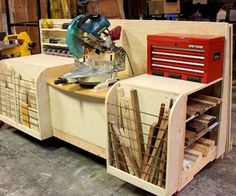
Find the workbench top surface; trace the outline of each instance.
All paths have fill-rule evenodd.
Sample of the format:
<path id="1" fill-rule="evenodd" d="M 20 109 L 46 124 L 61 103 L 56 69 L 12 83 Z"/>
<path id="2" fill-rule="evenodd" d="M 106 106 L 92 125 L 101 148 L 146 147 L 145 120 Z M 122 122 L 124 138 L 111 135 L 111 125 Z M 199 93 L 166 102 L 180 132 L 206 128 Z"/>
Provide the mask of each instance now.
<path id="1" fill-rule="evenodd" d="M 14 65 L 17 63 L 18 64 L 28 64 L 39 67 L 42 67 L 42 69 L 53 67 L 66 64 L 70 64 L 74 63 L 74 59 L 72 58 L 56 56 L 44 54 L 36 54 L 34 55 L 26 56 L 9 59 L 7 59 L 7 62 Z"/>
<path id="2" fill-rule="evenodd" d="M 49 81 L 48 79 L 48 84 L 52 87 L 63 91 L 66 92 L 72 93 L 74 94 L 87 96 L 97 98 L 106 100 L 105 99 L 107 94 L 110 88 L 110 87 L 106 89 L 100 91 L 96 91 L 92 88 L 89 88 L 81 87 L 79 84 L 75 83 L 63 85 L 62 84 L 56 85 L 54 83 L 54 79 L 50 79 Z M 118 76 L 119 79 L 124 79 L 129 77 L 130 76 L 126 73 L 119 73 Z"/>
<path id="3" fill-rule="evenodd" d="M 96 92 L 93 88 L 85 88 L 80 86 L 79 84 L 75 83 L 63 85 L 61 84 L 56 85 L 54 84 L 54 80 L 49 80 L 48 83 L 51 87 L 61 90 L 65 92 L 67 92 L 75 94 L 87 96 L 103 99 L 105 100 L 107 93 L 109 89 L 104 90 Z"/>
<path id="4" fill-rule="evenodd" d="M 212 82 L 213 83 L 206 84 L 177 79 L 165 77 L 164 77 L 145 74 L 139 76 L 127 79 L 128 80 L 126 80 L 120 82 L 127 85 L 138 86 L 136 87 L 150 88 L 150 89 L 162 91 L 171 93 L 179 95 L 184 94 L 188 95 L 201 89 L 207 87 L 207 86 L 217 82 L 218 81 L 222 80 L 222 78 L 219 79 Z"/>

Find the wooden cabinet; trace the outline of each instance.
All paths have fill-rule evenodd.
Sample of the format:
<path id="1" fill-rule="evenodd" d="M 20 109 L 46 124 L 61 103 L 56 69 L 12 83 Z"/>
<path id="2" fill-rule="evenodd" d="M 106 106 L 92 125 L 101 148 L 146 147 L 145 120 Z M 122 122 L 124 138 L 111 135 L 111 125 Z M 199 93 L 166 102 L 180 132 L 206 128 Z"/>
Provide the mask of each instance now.
<path id="1" fill-rule="evenodd" d="M 105 100 L 108 90 L 108 88 L 98 92 L 92 88 L 88 88 L 82 87 L 76 83 L 64 85 L 55 85 L 53 81 L 58 77 L 74 69 L 75 69 L 75 65 L 66 66 L 56 67 L 50 68 L 48 73 L 50 80 L 48 80 L 49 88 L 50 107 L 53 136 L 72 144 L 78 147 L 105 159 L 106 157 L 106 130 L 105 107 Z M 119 73 L 118 76 L 120 78 L 128 77 L 128 75 Z"/>
<path id="2" fill-rule="evenodd" d="M 47 82 L 48 77 L 47 72 L 49 67 L 55 67 L 61 65 L 72 64 L 73 59 L 62 57 L 51 56 L 43 54 L 4 60 L 0 62 L 0 120 L 32 136 L 38 139 L 42 140 L 52 136 L 52 132 L 51 121 L 49 97 Z"/>
<path id="3" fill-rule="evenodd" d="M 221 78 L 209 84 L 203 84 L 175 79 L 149 75 L 143 75 L 121 81 L 114 85 L 107 96 L 106 102 L 106 106 L 108 129 L 108 157 L 107 165 L 109 173 L 150 192 L 159 195 L 171 195 L 180 190 L 188 183 L 192 180 L 197 173 L 210 162 L 220 157 L 225 152 L 227 127 L 227 122 L 224 122 L 223 113 L 225 105 L 222 104 L 222 80 Z M 198 124 L 194 122 L 203 118 L 210 117 L 209 121 Z M 133 91 L 136 91 L 137 95 L 133 96 Z"/>

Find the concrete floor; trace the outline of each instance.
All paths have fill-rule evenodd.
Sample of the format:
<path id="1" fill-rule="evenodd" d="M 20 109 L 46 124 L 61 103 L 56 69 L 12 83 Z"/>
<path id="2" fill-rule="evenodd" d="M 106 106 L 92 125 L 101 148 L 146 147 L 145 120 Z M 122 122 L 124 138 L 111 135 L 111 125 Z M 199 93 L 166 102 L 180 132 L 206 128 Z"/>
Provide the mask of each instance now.
<path id="1" fill-rule="evenodd" d="M 8 129 L 2 128 L 0 131 L 0 196 L 4 195 L 11 196 L 45 196 L 43 195 L 58 196 L 62 195 L 69 196 L 105 196 L 109 195 L 120 196 L 149 196 L 153 195 L 146 192 L 120 180 L 106 173 L 106 169 L 105 160 L 98 158 L 66 143 L 54 138 L 41 142 L 28 136 L 13 128 Z M 232 148 L 234 150 L 223 159 L 215 161 L 210 164 L 197 175 L 194 180 L 181 191 L 178 195 L 185 196 L 204 196 L 231 196 L 236 195 L 236 148 Z"/>

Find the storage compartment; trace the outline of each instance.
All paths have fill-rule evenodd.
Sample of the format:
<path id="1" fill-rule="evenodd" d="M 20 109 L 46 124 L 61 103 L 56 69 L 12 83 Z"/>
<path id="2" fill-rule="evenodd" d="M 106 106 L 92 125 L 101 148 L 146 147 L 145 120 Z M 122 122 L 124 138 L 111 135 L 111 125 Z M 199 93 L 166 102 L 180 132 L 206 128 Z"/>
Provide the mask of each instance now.
<path id="1" fill-rule="evenodd" d="M 215 81 L 211 84 L 204 84 L 151 75 L 142 75 L 134 78 L 121 81 L 114 85 L 106 98 L 108 129 L 108 172 L 113 175 L 157 195 L 171 195 L 180 190 L 193 179 L 196 174 L 210 162 L 219 157 L 218 152 L 224 150 L 221 138 L 225 132 L 226 126 L 225 122 L 221 120 L 223 116 L 222 109 L 221 88 L 222 80 Z"/>
<path id="2" fill-rule="evenodd" d="M 48 89 L 47 82 L 47 78 L 50 77 L 48 73 L 48 68 L 59 66 L 63 66 L 65 67 L 73 62 L 72 59 L 41 54 L 28 56 L 3 60 L 0 63 L 0 120 L 40 140 L 42 140 L 52 136 L 51 117 L 50 111 Z"/>
<path id="3" fill-rule="evenodd" d="M 35 80 L 30 81 L 22 78 L 19 74 L 16 74 L 16 73 L 9 70 L 6 70 L 2 72 L 4 73 L 0 73 L 0 78 L 1 82 L 0 91 L 1 96 L 0 109 L 2 115 L 17 122 L 22 125 L 28 128 L 30 127 L 30 115 L 32 115 L 32 109 L 29 114 L 29 107 L 34 108 L 34 117 L 38 119 L 37 103 L 36 98 L 35 84 Z"/>
<path id="4" fill-rule="evenodd" d="M 186 121 L 185 142 L 183 164 L 183 170 L 181 176 L 181 185 L 180 189 L 193 179 L 194 175 L 206 165 L 212 161 L 216 158 L 217 142 L 219 135 L 220 117 L 219 119 L 222 100 L 219 93 L 221 84 L 221 81 L 188 96 L 187 104 Z"/>
<path id="5" fill-rule="evenodd" d="M 138 93 L 137 89 L 132 89 L 125 96 L 123 88 L 118 88 L 118 100 L 117 105 L 110 103 L 107 104 L 111 106 L 119 113 L 112 112 L 108 112 L 109 119 L 117 119 L 108 121 L 109 139 L 109 160 L 112 166 L 129 174 L 160 187 L 165 188 L 166 182 L 166 170 L 167 148 L 168 119 L 170 111 L 169 106 L 162 103 L 159 109 L 159 113 L 154 114 L 139 110 L 141 106 L 139 102 Z M 172 105 L 174 100 L 170 100 L 170 108 Z M 153 107 L 156 107 L 158 104 Z"/>

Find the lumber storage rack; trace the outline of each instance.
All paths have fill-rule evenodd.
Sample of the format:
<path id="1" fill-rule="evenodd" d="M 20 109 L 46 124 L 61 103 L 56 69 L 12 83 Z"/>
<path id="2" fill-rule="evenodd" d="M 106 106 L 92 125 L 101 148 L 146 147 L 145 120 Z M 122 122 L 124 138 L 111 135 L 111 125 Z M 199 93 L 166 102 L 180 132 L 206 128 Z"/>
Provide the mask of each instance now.
<path id="1" fill-rule="evenodd" d="M 117 82 L 110 90 L 106 99 L 107 125 L 107 135 L 108 139 L 107 148 L 107 172 L 119 178 L 154 194 L 159 195 L 171 195 L 179 191 L 192 180 L 197 173 L 209 163 L 222 156 L 223 148 L 225 141 L 221 134 L 224 134 L 226 123 L 222 120 L 223 116 L 222 109 L 223 105 L 221 92 L 222 80 L 221 78 L 208 84 L 205 84 L 144 74 L 143 75 Z"/>

